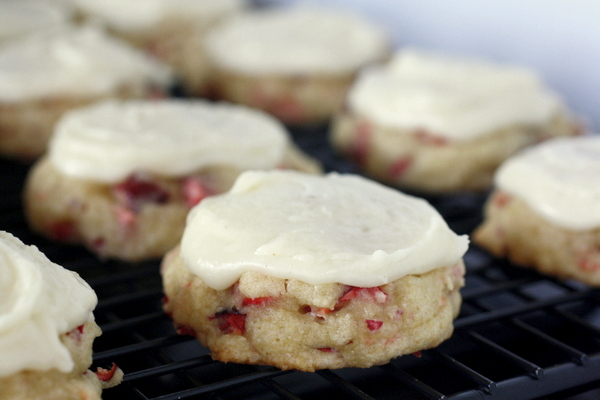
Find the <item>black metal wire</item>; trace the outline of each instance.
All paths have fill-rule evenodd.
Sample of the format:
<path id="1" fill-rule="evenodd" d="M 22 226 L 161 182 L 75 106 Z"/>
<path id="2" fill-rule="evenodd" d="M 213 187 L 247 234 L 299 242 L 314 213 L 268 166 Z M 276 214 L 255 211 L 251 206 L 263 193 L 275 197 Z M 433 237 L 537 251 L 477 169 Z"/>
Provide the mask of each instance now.
<path id="1" fill-rule="evenodd" d="M 455 335 L 436 349 L 424 351 L 421 357 L 403 356 L 386 365 L 362 370 L 350 369 L 312 373 L 279 370 L 275 368 L 221 363 L 212 360 L 207 350 L 191 337 L 177 335 L 169 319 L 162 310 L 162 293 L 158 261 L 134 265 L 112 261 L 101 261 L 81 248 L 51 243 L 29 231 L 22 215 L 20 194 L 29 166 L 0 160 L 0 229 L 10 231 L 27 243 L 37 245 L 52 260 L 79 273 L 96 291 L 100 300 L 95 314 L 104 334 L 95 341 L 94 366 L 105 366 L 115 361 L 125 372 L 124 383 L 105 391 L 104 400 L 126 399 L 159 400 L 190 399 L 308 399 L 313 400 L 337 398 L 373 399 L 533 399 L 591 388 L 600 381 L 600 292 L 581 284 L 557 281 L 491 256 L 472 245 L 465 257 L 467 272 L 461 313 L 455 323 Z M 429 199 L 458 233 L 469 233 L 481 219 L 482 194 Z M 324 128 L 293 131 L 295 140 L 304 150 L 320 159 L 328 171 L 356 172 L 354 168 L 334 154 L 328 145 Z"/>

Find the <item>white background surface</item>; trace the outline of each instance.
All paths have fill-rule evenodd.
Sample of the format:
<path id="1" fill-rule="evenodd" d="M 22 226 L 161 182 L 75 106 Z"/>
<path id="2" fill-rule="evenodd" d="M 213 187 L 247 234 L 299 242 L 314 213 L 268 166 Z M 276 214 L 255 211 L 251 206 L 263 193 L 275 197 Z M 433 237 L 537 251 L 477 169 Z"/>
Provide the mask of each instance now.
<path id="1" fill-rule="evenodd" d="M 297 3 L 314 3 L 335 6 L 355 10 L 380 24 L 391 36 L 397 47 L 409 45 L 446 51 L 461 55 L 482 57 L 501 62 L 517 63 L 531 67 L 538 71 L 549 86 L 562 95 L 568 108 L 587 122 L 591 130 L 600 131 L 600 0 L 296 0 Z M 277 0 L 273 3 L 289 3 L 295 0 Z"/>

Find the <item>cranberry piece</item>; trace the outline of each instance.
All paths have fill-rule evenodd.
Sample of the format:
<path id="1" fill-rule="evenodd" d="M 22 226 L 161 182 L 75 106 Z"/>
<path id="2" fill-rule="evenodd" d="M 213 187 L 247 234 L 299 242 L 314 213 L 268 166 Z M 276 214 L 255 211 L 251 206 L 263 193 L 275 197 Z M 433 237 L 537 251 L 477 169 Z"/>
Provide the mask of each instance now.
<path id="1" fill-rule="evenodd" d="M 363 288 L 359 287 L 352 287 L 349 291 L 344 294 L 339 300 L 339 302 L 349 301 L 356 298 L 360 298 L 382 304 L 386 302 L 389 296 L 378 287 Z"/>
<path id="2" fill-rule="evenodd" d="M 365 322 L 367 326 L 368 329 L 373 332 L 378 330 L 382 327 L 383 323 L 383 321 L 374 320 L 368 319 L 366 319 Z"/>
<path id="3" fill-rule="evenodd" d="M 303 122 L 307 118 L 301 104 L 297 100 L 290 96 L 287 96 L 277 100 L 274 100 L 271 106 L 271 110 L 273 114 L 279 117 L 283 120 L 290 123 L 299 123 Z"/>
<path id="4" fill-rule="evenodd" d="M 502 208 L 506 206 L 512 199 L 512 197 L 508 194 L 504 192 L 498 191 L 494 194 L 493 200 L 492 200 L 495 207 Z"/>
<path id="5" fill-rule="evenodd" d="M 448 144 L 448 139 L 445 137 L 436 135 L 429 132 L 425 130 L 418 130 L 416 133 L 416 137 L 419 142 L 426 145 L 435 146 L 443 146 Z"/>
<path id="6" fill-rule="evenodd" d="M 61 241 L 66 241 L 73 237 L 75 233 L 75 224 L 71 221 L 58 221 L 51 225 L 50 230 L 51 237 L 56 240 Z"/>
<path id="7" fill-rule="evenodd" d="M 141 205 L 145 203 L 154 203 L 161 204 L 166 203 L 169 199 L 169 193 L 163 189 L 155 182 L 145 175 L 139 174 L 132 174 L 124 181 L 114 186 L 114 192 L 118 200 L 132 210 L 138 210 Z"/>
<path id="8" fill-rule="evenodd" d="M 100 380 L 104 382 L 108 381 L 112 378 L 118 367 L 117 367 L 116 363 L 112 363 L 112 365 L 110 369 L 106 369 L 98 367 L 96 373 L 99 379 Z"/>
<path id="9" fill-rule="evenodd" d="M 84 329 L 84 325 L 83 324 L 81 325 L 67 333 L 67 335 L 74 338 L 75 340 L 80 341 L 81 341 L 83 334 Z"/>
<path id="10" fill-rule="evenodd" d="M 183 185 L 183 195 L 188 206 L 189 207 L 193 207 L 201 201 L 206 197 L 210 195 L 211 193 L 201 181 L 197 178 L 189 177 L 184 180 Z"/>
<path id="11" fill-rule="evenodd" d="M 195 337 L 197 336 L 196 332 L 192 327 L 188 326 L 178 326 L 176 329 L 176 333 L 179 335 L 186 335 L 190 336 Z"/>
<path id="12" fill-rule="evenodd" d="M 135 211 L 127 207 L 119 206 L 116 209 L 117 222 L 118 221 L 120 225 L 125 227 L 130 228 L 134 226 L 137 218 Z"/>
<path id="13" fill-rule="evenodd" d="M 249 298 L 247 297 L 242 300 L 242 306 L 259 305 L 264 305 L 272 301 L 274 297 L 270 296 L 265 297 Z"/>
<path id="14" fill-rule="evenodd" d="M 413 164 L 413 159 L 409 156 L 404 156 L 399 159 L 390 166 L 389 170 L 390 178 L 397 179 L 403 176 Z"/>
<path id="15" fill-rule="evenodd" d="M 369 122 L 365 121 L 361 121 L 357 124 L 356 133 L 356 137 L 349 154 L 351 160 L 360 166 L 365 166 L 368 156 L 370 141 L 371 140 L 372 128 Z"/>
<path id="16" fill-rule="evenodd" d="M 590 273 L 594 273 L 600 270 L 600 249 L 590 249 L 585 254 L 580 257 L 578 261 L 578 265 L 579 269 L 585 272 Z"/>
<path id="17" fill-rule="evenodd" d="M 245 323 L 246 315 L 235 311 L 222 311 L 210 317 L 209 316 L 209 320 L 216 320 L 218 324 L 220 330 L 225 334 L 232 334 L 243 335 L 245 331 Z"/>

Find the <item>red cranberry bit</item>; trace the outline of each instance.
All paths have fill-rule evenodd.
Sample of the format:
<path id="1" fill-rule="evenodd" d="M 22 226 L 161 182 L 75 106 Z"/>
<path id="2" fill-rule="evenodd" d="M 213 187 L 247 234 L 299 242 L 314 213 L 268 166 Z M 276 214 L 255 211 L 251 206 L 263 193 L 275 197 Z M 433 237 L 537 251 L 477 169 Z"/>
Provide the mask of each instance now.
<path id="1" fill-rule="evenodd" d="M 91 244 L 92 248 L 97 249 L 104 247 L 105 243 L 105 239 L 101 237 L 95 238 L 97 239 L 92 240 Z"/>
<path id="2" fill-rule="evenodd" d="M 66 334 L 71 337 L 72 337 L 78 341 L 81 341 L 83 334 L 84 329 L 84 325 L 83 324 L 79 326 Z"/>
<path id="3" fill-rule="evenodd" d="M 365 166 L 367 160 L 372 129 L 371 125 L 367 120 L 362 120 L 357 124 L 355 141 L 350 149 L 350 153 L 349 155 L 351 160 L 360 166 Z"/>
<path id="4" fill-rule="evenodd" d="M 418 358 L 421 358 L 422 356 L 422 355 L 421 351 L 417 351 L 411 354 Z"/>
<path id="5" fill-rule="evenodd" d="M 506 206 L 512 199 L 510 195 L 506 193 L 501 191 L 497 191 L 494 195 L 492 201 L 495 207 L 502 208 Z"/>
<path id="6" fill-rule="evenodd" d="M 400 319 L 404 313 L 405 312 L 401 309 L 397 309 L 395 313 L 394 314 L 393 319 L 396 320 Z"/>
<path id="7" fill-rule="evenodd" d="M 328 315 L 332 313 L 334 310 L 324 307 L 311 307 L 310 312 L 314 317 L 320 318 L 324 318 Z"/>
<path id="8" fill-rule="evenodd" d="M 112 378 L 118 367 L 117 367 L 116 363 L 112 363 L 112 365 L 110 369 L 106 369 L 98 367 L 96 373 L 99 379 L 100 380 L 104 382 L 108 381 Z"/>
<path id="9" fill-rule="evenodd" d="M 273 114 L 279 117 L 284 121 L 291 123 L 300 123 L 307 119 L 304 111 L 300 103 L 295 99 L 291 96 L 287 96 L 278 100 L 274 100 L 271 108 Z"/>
<path id="10" fill-rule="evenodd" d="M 179 335 L 186 335 L 190 336 L 195 337 L 197 336 L 196 332 L 192 327 L 188 326 L 178 326 L 176 329 L 176 333 Z"/>
<path id="11" fill-rule="evenodd" d="M 126 227 L 134 227 L 136 219 L 136 215 L 134 211 L 126 207 L 118 206 L 116 209 L 117 220 L 120 225 Z"/>
<path id="12" fill-rule="evenodd" d="M 378 330 L 382 327 L 383 323 L 383 321 L 374 320 L 366 319 L 365 322 L 367 326 L 368 329 L 373 332 Z"/>
<path id="13" fill-rule="evenodd" d="M 73 237 L 75 233 L 75 224 L 71 221 L 59 221 L 51 225 L 50 230 L 51 237 L 56 240 L 61 241 L 66 241 Z"/>
<path id="14" fill-rule="evenodd" d="M 166 203 L 169 199 L 169 193 L 161 188 L 158 184 L 154 182 L 148 177 L 141 174 L 132 174 L 124 181 L 114 186 L 114 192 L 118 200 L 132 210 L 137 211 L 142 204 L 147 203 L 154 203 L 161 204 Z"/>
<path id="15" fill-rule="evenodd" d="M 409 156 L 403 156 L 391 165 L 389 169 L 389 174 L 392 179 L 398 179 L 402 177 L 409 169 L 413 163 L 413 158 Z"/>
<path id="16" fill-rule="evenodd" d="M 423 144 L 433 146 L 443 146 L 448 144 L 448 139 L 442 136 L 436 135 L 429 132 L 421 129 L 415 133 L 417 141 Z"/>
<path id="17" fill-rule="evenodd" d="M 261 305 L 265 305 L 271 302 L 274 298 L 272 296 L 269 296 L 265 297 L 249 298 L 247 297 L 242 300 L 242 306 Z"/>
<path id="18" fill-rule="evenodd" d="M 196 205 L 206 197 L 212 194 L 201 181 L 200 179 L 193 177 L 189 177 L 184 180 L 183 185 L 183 195 L 188 206 L 188 207 L 192 207 Z"/>
<path id="19" fill-rule="evenodd" d="M 209 320 L 216 320 L 218 324 L 220 330 L 225 334 L 232 334 L 243 335 L 245 331 L 245 323 L 246 315 L 240 313 L 236 311 L 224 311 L 215 314 L 215 315 L 209 318 Z"/>
<path id="20" fill-rule="evenodd" d="M 317 348 L 317 350 L 324 352 L 330 352 L 328 353 L 335 352 L 335 349 L 327 347 L 322 347 L 324 348 Z"/>
<path id="21" fill-rule="evenodd" d="M 386 302 L 389 296 L 378 287 L 363 288 L 359 287 L 352 287 L 349 291 L 344 294 L 339 300 L 341 302 L 348 301 L 357 298 L 375 302 L 379 304 L 382 304 Z"/>
<path id="22" fill-rule="evenodd" d="M 579 269 L 585 272 L 592 273 L 600 270 L 600 249 L 595 249 L 597 250 L 591 249 L 587 253 L 580 257 L 578 261 L 578 265 Z"/>

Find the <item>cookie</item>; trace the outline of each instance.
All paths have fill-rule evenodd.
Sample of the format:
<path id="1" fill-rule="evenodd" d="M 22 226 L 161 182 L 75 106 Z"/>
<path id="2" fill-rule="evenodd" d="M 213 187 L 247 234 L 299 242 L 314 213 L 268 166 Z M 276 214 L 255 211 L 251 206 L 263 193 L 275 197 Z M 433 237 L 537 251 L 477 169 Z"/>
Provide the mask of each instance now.
<path id="1" fill-rule="evenodd" d="M 92 343 L 101 332 L 93 317 L 93 310 L 98 302 L 94 292 L 76 273 L 69 271 L 50 261 L 35 247 L 27 246 L 7 232 L 0 232 L 0 251 L 2 255 L 0 288 L 2 292 L 0 300 L 0 396 L 5 400 L 100 400 L 103 387 L 112 387 L 121 381 L 123 373 L 116 365 L 107 370 L 99 368 L 95 373 L 88 369 L 92 362 Z"/>
<path id="2" fill-rule="evenodd" d="M 107 98 L 143 98 L 163 96 L 172 85 L 171 69 L 124 43 L 108 36 L 101 30 L 90 27 L 66 28 L 32 34 L 12 40 L 0 47 L 0 154 L 8 157 L 30 161 L 44 153 L 56 122 L 66 111 Z"/>
<path id="3" fill-rule="evenodd" d="M 221 193 L 229 189 L 241 171 L 251 169 L 292 168 L 314 173 L 321 172 L 319 163 L 304 155 L 292 142 L 283 126 L 273 118 L 260 111 L 230 104 L 170 99 L 161 101 L 108 101 L 70 112 L 59 123 L 50 145 L 49 153 L 34 165 L 27 179 L 24 196 L 25 210 L 29 224 L 33 230 L 55 240 L 82 244 L 99 256 L 134 261 L 161 257 L 179 242 L 188 210 L 207 196 Z"/>
<path id="4" fill-rule="evenodd" d="M 259 108 L 271 113 L 286 123 L 296 125 L 325 122 L 342 106 L 345 95 L 358 70 L 368 64 L 385 59 L 389 52 L 389 45 L 386 35 L 378 27 L 359 17 L 340 10 L 300 7 L 282 7 L 245 13 L 225 20 L 209 32 L 206 39 L 207 56 L 214 70 L 214 93 L 218 98 Z"/>
<path id="5" fill-rule="evenodd" d="M 211 73 L 205 52 L 203 41 L 207 31 L 220 21 L 234 14 L 240 13 L 248 7 L 248 2 L 243 0 L 104 0 L 73 0 L 84 17 L 101 21 L 111 33 L 146 51 L 172 66 L 178 75 L 182 88 L 190 95 L 203 96 L 208 94 Z"/>
<path id="6" fill-rule="evenodd" d="M 405 49 L 396 53 L 389 63 L 365 70 L 356 81 L 348 96 L 345 109 L 334 118 L 330 134 L 330 140 L 334 148 L 353 162 L 367 175 L 388 184 L 416 192 L 434 194 L 489 190 L 492 185 L 494 171 L 508 157 L 520 149 L 552 137 L 575 135 L 581 132 L 581 127 L 567 112 L 557 94 L 545 87 L 535 73 L 524 68 L 412 49 Z"/>
<path id="7" fill-rule="evenodd" d="M 507 258 L 517 265 L 534 268 L 540 272 L 561 278 L 576 279 L 593 286 L 600 286 L 600 214 L 598 207 L 600 200 L 600 135 L 590 135 L 573 138 L 554 139 L 519 153 L 505 162 L 497 172 L 495 180 L 495 189 L 486 204 L 483 224 L 474 231 L 473 240 L 494 255 Z"/>
<path id="8" fill-rule="evenodd" d="M 192 210 L 180 245 L 165 256 L 161 268 L 165 297 L 165 308 L 180 333 L 191 334 L 210 350 L 214 359 L 226 362 L 273 365 L 279 368 L 312 371 L 325 368 L 366 367 L 387 363 L 395 357 L 433 347 L 449 337 L 453 331 L 452 322 L 458 313 L 461 301 L 459 290 L 463 284 L 464 266 L 462 259 L 468 245 L 467 238 L 453 233 L 435 210 L 423 200 L 406 195 L 358 176 L 333 174 L 314 176 L 291 171 L 250 171 L 242 174 L 228 193 L 205 200 Z"/>

